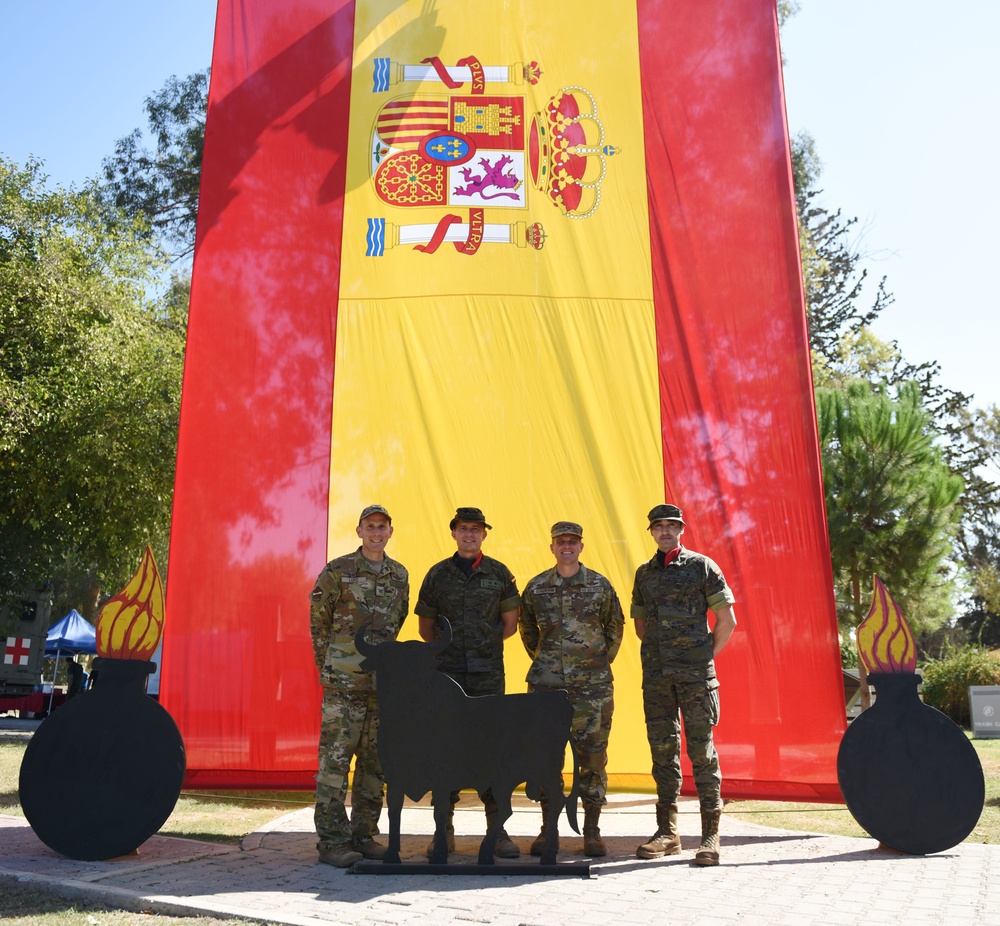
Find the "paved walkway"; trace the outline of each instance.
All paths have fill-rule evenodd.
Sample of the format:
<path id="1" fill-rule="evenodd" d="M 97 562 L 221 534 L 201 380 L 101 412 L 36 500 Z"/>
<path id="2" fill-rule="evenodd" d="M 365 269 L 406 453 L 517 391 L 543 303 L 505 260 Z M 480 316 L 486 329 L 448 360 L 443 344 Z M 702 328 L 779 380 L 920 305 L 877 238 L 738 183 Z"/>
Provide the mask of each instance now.
<path id="1" fill-rule="evenodd" d="M 81 862 L 61 858 L 40 843 L 22 818 L 0 815 L 0 890 L 3 877 L 50 885 L 65 895 L 98 899 L 116 907 L 186 914 L 226 914 L 290 924 L 365 924 L 535 926 L 645 926 L 652 923 L 691 926 L 795 926 L 841 923 L 971 926 L 1000 925 L 1000 846 L 965 845 L 928 857 L 905 856 L 879 848 L 873 840 L 782 832 L 723 818 L 723 863 L 715 869 L 691 865 L 700 825 L 695 802 L 684 802 L 680 818 L 683 855 L 653 862 L 634 859 L 635 848 L 655 827 L 650 796 L 616 794 L 601 820 L 610 855 L 593 863 L 590 878 L 533 876 L 359 875 L 317 864 L 310 808 L 289 814 L 234 847 L 154 835 L 135 856 L 107 862 Z M 428 806 L 403 809 L 403 862 L 421 860 L 434 824 Z M 471 805 L 456 812 L 458 860 L 473 863 L 484 817 Z M 535 807 L 517 808 L 507 829 L 524 850 L 537 831 L 539 815 Z M 581 861 L 582 839 L 574 834 L 562 840 L 561 861 Z"/>

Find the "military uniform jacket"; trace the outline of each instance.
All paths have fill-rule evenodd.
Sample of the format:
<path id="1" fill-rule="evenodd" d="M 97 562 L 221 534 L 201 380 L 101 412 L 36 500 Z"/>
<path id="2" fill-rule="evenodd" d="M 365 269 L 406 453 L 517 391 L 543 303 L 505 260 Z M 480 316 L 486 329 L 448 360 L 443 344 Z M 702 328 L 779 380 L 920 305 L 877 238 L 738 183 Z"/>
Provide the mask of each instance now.
<path id="1" fill-rule="evenodd" d="M 415 609 L 417 616 L 438 620 L 446 617 L 452 627 L 452 641 L 439 658 L 439 668 L 446 672 L 466 673 L 495 672 L 503 673 L 503 625 L 500 614 L 519 608 L 520 598 L 513 575 L 504 564 L 485 555 L 469 577 L 456 564 L 454 556 L 433 565 L 422 583 Z"/>
<path id="2" fill-rule="evenodd" d="M 387 556 L 378 564 L 367 561 L 360 548 L 356 552 L 331 560 L 319 575 L 311 595 L 310 622 L 315 657 L 322 686 L 330 688 L 370 690 L 375 688 L 374 673 L 359 668 L 363 657 L 355 647 L 354 634 L 365 623 L 371 623 L 366 639 L 377 644 L 395 639 L 409 610 L 409 590 L 407 569 Z"/>
<path id="3" fill-rule="evenodd" d="M 555 567 L 533 578 L 525 588 L 518 627 L 522 641 L 533 661 L 525 680 L 532 684 L 555 687 L 610 687 L 613 681 L 611 665 L 621 645 L 624 617 L 618 597 L 610 583 L 603 575 L 588 569 L 581 563 L 577 574 L 567 578 L 560 576 Z"/>
<path id="4" fill-rule="evenodd" d="M 638 568 L 635 575 L 631 605 L 632 619 L 645 619 L 647 623 L 640 653 L 644 677 L 657 677 L 668 674 L 683 680 L 695 681 L 715 678 L 712 633 L 708 630 L 706 614 L 708 609 L 734 603 L 735 599 L 718 565 L 707 556 L 682 548 L 677 558 L 663 567 L 656 556 Z"/>

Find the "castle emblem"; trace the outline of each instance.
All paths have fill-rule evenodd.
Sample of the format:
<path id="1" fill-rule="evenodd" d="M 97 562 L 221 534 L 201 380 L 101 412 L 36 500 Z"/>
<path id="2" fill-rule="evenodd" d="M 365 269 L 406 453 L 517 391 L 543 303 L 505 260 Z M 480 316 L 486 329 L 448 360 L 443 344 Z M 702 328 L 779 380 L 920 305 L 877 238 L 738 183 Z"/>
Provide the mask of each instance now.
<path id="1" fill-rule="evenodd" d="M 392 247 L 409 246 L 430 255 L 449 242 L 462 254 L 474 255 L 484 243 L 542 249 L 546 236 L 540 217 L 554 206 L 564 218 L 582 220 L 593 216 L 598 208 L 609 159 L 621 151 L 607 143 L 596 100 L 584 87 L 570 86 L 557 91 L 539 112 L 529 112 L 523 93 L 486 93 L 492 84 L 498 90 L 539 82 L 542 73 L 537 63 L 483 67 L 475 57 L 467 57 L 448 68 L 437 58 L 426 59 L 419 65 L 395 64 L 388 59 L 375 59 L 374 93 L 387 92 L 392 85 L 419 84 L 419 88 L 392 98 L 378 109 L 371 134 L 371 178 L 376 195 L 396 220 L 398 209 L 421 210 L 410 215 L 417 221 L 404 224 L 382 218 L 368 218 L 367 256 L 382 256 Z"/>

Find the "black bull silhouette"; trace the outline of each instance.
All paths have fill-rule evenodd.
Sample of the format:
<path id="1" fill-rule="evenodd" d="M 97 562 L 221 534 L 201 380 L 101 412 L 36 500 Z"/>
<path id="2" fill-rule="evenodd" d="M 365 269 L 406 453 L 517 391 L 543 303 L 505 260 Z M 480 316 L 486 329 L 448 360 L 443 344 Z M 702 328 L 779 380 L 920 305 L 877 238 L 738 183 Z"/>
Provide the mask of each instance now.
<path id="1" fill-rule="evenodd" d="M 565 806 L 571 829 L 577 833 L 578 761 L 573 749 L 573 784 L 568 798 L 563 795 L 562 769 L 573 714 L 565 691 L 471 697 L 455 681 L 437 669 L 436 658 L 451 641 L 451 627 L 445 619 L 443 633 L 436 642 L 396 641 L 373 645 L 364 640 L 367 623 L 355 635 L 356 648 L 365 658 L 362 667 L 376 672 L 379 713 L 378 750 L 387 786 L 389 840 L 385 863 L 400 863 L 400 819 L 404 796 L 416 801 L 431 791 L 436 829 L 430 864 L 446 864 L 448 853 L 445 831 L 452 791 L 474 788 L 481 797 L 491 788 L 498 812 L 480 847 L 478 864 L 493 865 L 495 841 L 511 813 L 511 794 L 523 782 L 528 798 L 538 801 L 543 790 L 547 799 L 546 840 L 541 859 L 543 865 L 555 864 L 558 848 L 558 817 Z"/>

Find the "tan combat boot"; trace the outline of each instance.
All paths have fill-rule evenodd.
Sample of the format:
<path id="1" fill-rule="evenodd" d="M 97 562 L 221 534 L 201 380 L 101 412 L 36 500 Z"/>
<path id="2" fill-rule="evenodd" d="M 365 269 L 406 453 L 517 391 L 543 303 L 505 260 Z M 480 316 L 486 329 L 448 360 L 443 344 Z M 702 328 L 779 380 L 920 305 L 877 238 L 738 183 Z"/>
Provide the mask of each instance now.
<path id="1" fill-rule="evenodd" d="M 362 853 L 353 849 L 349 844 L 344 843 L 319 849 L 319 862 L 340 868 L 346 868 L 363 859 Z"/>
<path id="2" fill-rule="evenodd" d="M 585 812 L 584 835 L 584 855 L 591 857 L 601 857 L 607 855 L 607 849 L 598 825 L 601 811 L 601 804 L 587 804 L 584 808 Z"/>
<path id="3" fill-rule="evenodd" d="M 454 821 L 454 805 L 452 805 L 446 823 L 446 828 L 445 832 L 447 845 L 448 854 L 456 852 L 455 842 Z M 433 854 L 434 844 L 434 838 L 433 835 L 427 848 L 426 853 L 427 858 L 431 858 Z"/>
<path id="4" fill-rule="evenodd" d="M 542 825 L 539 834 L 531 843 L 529 850 L 530 856 L 542 856 L 547 834 L 547 825 L 546 825 L 548 810 L 548 803 L 544 798 L 541 800 L 542 820 Z"/>
<path id="5" fill-rule="evenodd" d="M 657 802 L 656 811 L 658 828 L 648 842 L 639 846 L 636 853 L 638 858 L 649 859 L 659 858 L 668 855 L 677 855 L 681 850 L 681 842 L 677 827 L 678 803 L 663 803 Z"/>
<path id="6" fill-rule="evenodd" d="M 702 831 L 701 843 L 695 855 L 695 864 L 702 866 L 713 866 L 719 864 L 720 852 L 720 845 L 718 831 L 722 808 L 714 810 L 701 809 Z"/>
<path id="7" fill-rule="evenodd" d="M 352 847 L 356 852 L 360 852 L 365 860 L 383 860 L 388 852 L 388 847 L 378 842 L 371 837 L 364 838 L 352 841 Z"/>
<path id="8" fill-rule="evenodd" d="M 494 855 L 499 858 L 510 859 L 518 858 L 520 855 L 519 847 L 511 840 L 505 829 L 501 828 L 496 840 L 494 851 Z M 493 810 L 487 810 L 486 815 L 488 828 L 492 827 L 497 817 L 497 812 Z"/>

